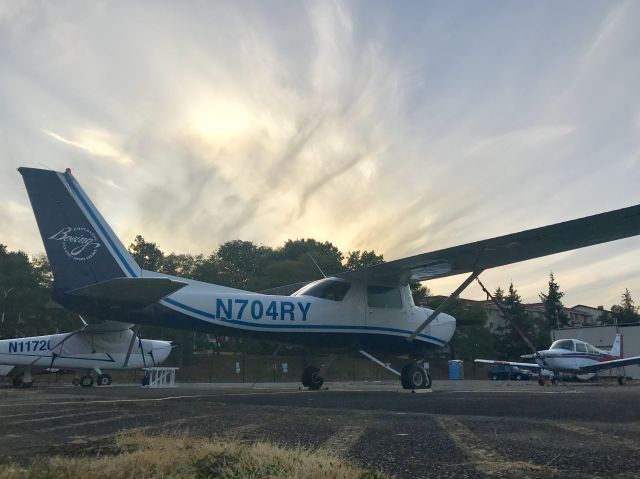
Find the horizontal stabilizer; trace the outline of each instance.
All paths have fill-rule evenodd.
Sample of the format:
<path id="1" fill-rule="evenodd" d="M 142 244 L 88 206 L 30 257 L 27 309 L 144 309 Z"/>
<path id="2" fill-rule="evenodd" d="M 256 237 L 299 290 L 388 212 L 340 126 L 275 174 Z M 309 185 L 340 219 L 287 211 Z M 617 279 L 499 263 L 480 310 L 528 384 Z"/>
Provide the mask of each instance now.
<path id="1" fill-rule="evenodd" d="M 637 357 L 633 357 L 602 362 L 594 364 L 581 367 L 580 370 L 586 373 L 593 373 L 598 371 L 612 369 L 620 367 L 632 365 L 636 364 L 640 364 L 640 356 L 635 356 Z"/>
<path id="2" fill-rule="evenodd" d="M 76 298 L 83 299 L 89 299 L 104 302 L 129 303 L 139 305 L 143 305 L 155 303 L 170 294 L 184 287 L 187 283 L 173 280 L 166 278 L 117 278 L 90 285 L 70 291 L 67 294 Z"/>

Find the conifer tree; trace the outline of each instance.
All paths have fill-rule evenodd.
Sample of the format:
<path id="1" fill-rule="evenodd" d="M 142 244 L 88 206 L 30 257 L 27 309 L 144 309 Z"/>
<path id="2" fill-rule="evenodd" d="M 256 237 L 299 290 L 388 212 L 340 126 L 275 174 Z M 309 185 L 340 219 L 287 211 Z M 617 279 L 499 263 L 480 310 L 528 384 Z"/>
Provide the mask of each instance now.
<path id="1" fill-rule="evenodd" d="M 539 297 L 545 308 L 545 316 L 548 330 L 568 326 L 569 318 L 565 311 L 564 307 L 561 300 L 564 295 L 564 293 L 560 291 L 559 286 L 554 277 L 553 272 L 549 274 L 548 290 L 547 294 L 540 293 Z"/>

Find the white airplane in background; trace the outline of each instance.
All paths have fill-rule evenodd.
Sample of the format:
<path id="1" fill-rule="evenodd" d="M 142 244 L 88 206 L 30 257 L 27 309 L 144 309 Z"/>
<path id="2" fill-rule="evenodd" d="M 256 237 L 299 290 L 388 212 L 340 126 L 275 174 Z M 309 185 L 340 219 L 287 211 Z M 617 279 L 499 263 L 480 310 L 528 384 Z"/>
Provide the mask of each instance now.
<path id="1" fill-rule="evenodd" d="M 563 339 L 555 341 L 547 350 L 538 351 L 533 354 L 525 354 L 520 357 L 524 359 L 534 359 L 536 363 L 527 363 L 480 359 L 475 359 L 476 363 L 492 365 L 508 365 L 539 372 L 544 369 L 551 371 L 555 374 L 562 373 L 567 373 L 575 375 L 582 379 L 588 379 L 599 371 L 615 369 L 634 364 L 640 364 L 640 356 L 622 358 L 621 349 L 622 338 L 620 334 L 616 334 L 615 340 L 612 349 L 608 351 L 601 350 L 586 342 L 576 339 Z M 623 371 L 619 369 L 618 378 L 618 383 L 623 386 L 626 378 Z M 541 375 L 537 381 L 543 387 L 544 381 Z M 552 383 L 556 381 L 554 376 Z"/>
<path id="2" fill-rule="evenodd" d="M 105 370 L 135 369 L 154 366 L 163 362 L 170 355 L 172 343 L 165 341 L 141 339 L 130 329 L 131 325 L 115 322 L 105 322 L 86 325 L 78 330 L 68 333 L 0 340 L 0 376 L 10 376 L 15 387 L 30 387 L 33 382 L 32 374 L 34 369 L 53 371 L 57 369 L 70 369 L 86 371 L 84 375 L 74 380 L 74 384 L 89 388 L 95 381 L 89 371 L 94 371 L 97 375 L 95 383 L 100 386 L 111 385 L 112 378 Z"/>
<path id="3" fill-rule="evenodd" d="M 277 342 L 346 351 L 357 351 L 400 376 L 402 386 L 410 389 L 430 387 L 432 379 L 419 362 L 430 349 L 445 346 L 455 333 L 456 320 L 442 312 L 483 270 L 530 259 L 640 234 L 640 205 L 401 259 L 355 271 L 343 272 L 308 284 L 291 295 L 255 293 L 144 270 L 134 260 L 116 236 L 68 169 L 64 172 L 22 167 L 19 171 L 23 177 L 54 277 L 53 299 L 71 311 L 93 318 L 209 332 L 219 335 L 253 337 Z M 409 286 L 410 282 L 463 274 L 471 274 L 435 311 L 415 306 Z M 402 355 L 411 359 L 399 372 L 381 362 L 373 354 L 377 351 Z M 317 367 L 309 365 L 302 374 L 303 385 L 312 389 L 321 388 L 323 380 Z"/>

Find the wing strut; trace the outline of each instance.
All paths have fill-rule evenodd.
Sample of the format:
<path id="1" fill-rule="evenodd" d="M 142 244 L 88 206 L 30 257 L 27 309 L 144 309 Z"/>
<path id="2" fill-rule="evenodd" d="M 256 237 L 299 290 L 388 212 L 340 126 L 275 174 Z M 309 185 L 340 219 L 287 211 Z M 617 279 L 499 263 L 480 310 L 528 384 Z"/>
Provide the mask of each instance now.
<path id="1" fill-rule="evenodd" d="M 132 336 L 128 349 L 123 366 L 123 368 L 127 368 L 132 351 L 133 346 L 135 341 L 137 338 L 137 327 L 134 326 L 131 331 L 132 331 Z"/>
<path id="2" fill-rule="evenodd" d="M 421 333 L 432 321 L 436 319 L 439 314 L 443 312 L 445 308 L 461 294 L 468 285 L 482 273 L 483 269 L 478 270 L 473 272 L 445 301 L 432 312 L 430 316 L 406 339 L 409 341 L 413 341 L 417 335 Z"/>
<path id="3" fill-rule="evenodd" d="M 394 369 L 389 365 L 384 363 L 376 358 L 365 351 L 363 350 L 359 350 L 358 352 L 373 362 L 379 365 L 385 369 L 393 373 L 398 376 L 401 376 L 401 373 Z"/>

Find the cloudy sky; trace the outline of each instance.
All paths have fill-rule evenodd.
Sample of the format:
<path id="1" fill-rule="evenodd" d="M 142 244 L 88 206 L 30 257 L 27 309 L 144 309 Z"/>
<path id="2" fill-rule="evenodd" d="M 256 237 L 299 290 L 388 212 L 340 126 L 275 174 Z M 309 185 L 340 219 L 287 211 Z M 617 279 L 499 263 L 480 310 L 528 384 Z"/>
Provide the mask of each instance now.
<path id="1" fill-rule="evenodd" d="M 138 234 L 157 242 L 165 252 L 209 252 L 225 241 L 238 238 L 276 247 L 289 238 L 311 237 L 332 242 L 342 250 L 373 249 L 391 259 L 640 203 L 640 3 L 632 1 L 450 2 L 212 1 L 59 2 L 0 0 L 0 243 L 35 254 L 43 250 L 25 190 L 16 168 L 22 165 L 62 169 L 69 167 L 126 245 Z M 566 295 L 566 304 L 612 305 L 627 286 L 640 303 L 640 239 L 630 239 L 493 270 L 482 275 L 490 289 L 513 281 L 526 301 L 536 301 L 552 269 Z M 462 279 L 450 278 L 428 283 L 434 292 L 447 293 Z M 474 285 L 465 296 L 483 297 Z"/>

